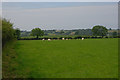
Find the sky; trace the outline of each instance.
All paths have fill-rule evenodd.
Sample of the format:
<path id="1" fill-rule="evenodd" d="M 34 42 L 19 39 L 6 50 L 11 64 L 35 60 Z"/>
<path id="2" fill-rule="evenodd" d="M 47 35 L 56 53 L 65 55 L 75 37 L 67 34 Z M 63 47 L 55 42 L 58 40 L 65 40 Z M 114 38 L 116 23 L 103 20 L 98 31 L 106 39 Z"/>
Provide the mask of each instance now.
<path id="1" fill-rule="evenodd" d="M 19 28 L 22 30 L 31 30 L 34 28 L 38 28 L 38 27 L 44 30 L 50 30 L 55 29 L 59 30 L 63 29 L 65 30 L 78 29 L 86 29 L 91 28 L 96 25 L 102 25 L 108 28 L 118 29 L 118 3 L 116 2 L 3 2 L 2 5 L 2 17 L 8 19 L 13 23 L 15 28 Z"/>
<path id="2" fill-rule="evenodd" d="M 7 2 L 118 2 L 120 0 L 2 0 L 0 1 Z"/>

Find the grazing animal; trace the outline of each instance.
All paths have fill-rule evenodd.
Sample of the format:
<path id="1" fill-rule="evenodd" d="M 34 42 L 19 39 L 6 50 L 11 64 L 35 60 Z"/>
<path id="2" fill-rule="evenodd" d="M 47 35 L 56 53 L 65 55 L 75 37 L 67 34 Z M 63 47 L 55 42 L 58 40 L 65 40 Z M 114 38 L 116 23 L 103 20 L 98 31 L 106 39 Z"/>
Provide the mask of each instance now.
<path id="1" fill-rule="evenodd" d="M 48 39 L 49 42 L 51 39 Z"/>
<path id="2" fill-rule="evenodd" d="M 64 38 L 61 39 L 64 40 Z"/>
<path id="3" fill-rule="evenodd" d="M 68 40 L 67 38 L 66 40 Z"/>
<path id="4" fill-rule="evenodd" d="M 44 40 L 46 39 L 41 39 Z"/>
<path id="5" fill-rule="evenodd" d="M 84 38 L 81 39 L 84 40 Z"/>

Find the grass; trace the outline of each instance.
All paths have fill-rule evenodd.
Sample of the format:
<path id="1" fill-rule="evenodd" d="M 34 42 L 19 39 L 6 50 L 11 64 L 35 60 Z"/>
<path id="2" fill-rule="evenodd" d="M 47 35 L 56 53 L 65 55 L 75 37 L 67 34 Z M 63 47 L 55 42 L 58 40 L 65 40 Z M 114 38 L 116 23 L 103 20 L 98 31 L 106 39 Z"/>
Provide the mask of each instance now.
<path id="1" fill-rule="evenodd" d="M 15 49 L 16 40 L 12 41 L 10 41 L 6 43 L 2 49 L 2 77 L 5 78 L 15 78 L 19 75 L 15 74 L 17 70 L 16 68 L 18 67 L 18 64 L 16 60 L 14 60 L 18 58 L 17 57 Z"/>
<path id="2" fill-rule="evenodd" d="M 26 78 L 117 78 L 118 76 L 118 39 L 87 39 L 83 40 L 55 40 L 51 41 L 31 40 L 23 40 L 17 41 L 15 45 L 15 49 L 17 57 L 13 60 L 11 60 L 19 64 L 12 67 L 14 74 L 16 74 L 16 77 L 21 78 L 21 77 Z"/>

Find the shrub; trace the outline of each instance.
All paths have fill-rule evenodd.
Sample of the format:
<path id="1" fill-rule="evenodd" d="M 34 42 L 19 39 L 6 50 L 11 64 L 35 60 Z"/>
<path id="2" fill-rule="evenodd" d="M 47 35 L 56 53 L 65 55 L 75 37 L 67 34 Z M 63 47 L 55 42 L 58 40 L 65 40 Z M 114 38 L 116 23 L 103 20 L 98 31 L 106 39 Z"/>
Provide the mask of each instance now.
<path id="1" fill-rule="evenodd" d="M 10 23 L 11 22 L 5 19 L 2 19 L 2 45 L 3 47 L 5 43 L 9 41 L 14 39 L 15 37 L 15 30 L 13 29 L 13 25 L 14 24 Z"/>

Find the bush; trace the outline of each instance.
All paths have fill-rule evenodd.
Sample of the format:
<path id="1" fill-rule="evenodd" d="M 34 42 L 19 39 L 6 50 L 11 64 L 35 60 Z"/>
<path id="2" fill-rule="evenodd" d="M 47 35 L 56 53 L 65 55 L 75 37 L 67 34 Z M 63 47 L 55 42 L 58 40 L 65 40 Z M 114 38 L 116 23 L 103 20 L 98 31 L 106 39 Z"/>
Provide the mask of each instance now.
<path id="1" fill-rule="evenodd" d="M 11 22 L 5 19 L 2 19 L 2 46 L 4 46 L 6 42 L 7 42 L 14 39 L 15 37 L 15 30 L 13 29 L 13 25 L 14 24 L 10 23 Z"/>

